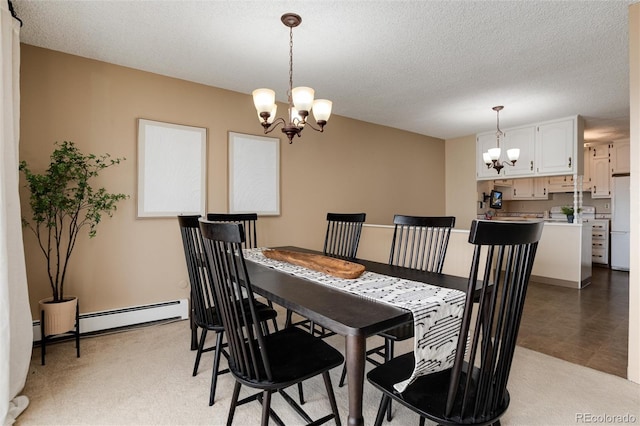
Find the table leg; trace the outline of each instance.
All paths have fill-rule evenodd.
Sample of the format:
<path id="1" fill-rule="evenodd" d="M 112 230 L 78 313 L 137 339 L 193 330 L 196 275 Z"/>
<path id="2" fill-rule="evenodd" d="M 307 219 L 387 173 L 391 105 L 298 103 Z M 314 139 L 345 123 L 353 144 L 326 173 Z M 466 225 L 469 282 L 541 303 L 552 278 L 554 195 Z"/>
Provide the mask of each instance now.
<path id="1" fill-rule="evenodd" d="M 351 426 L 360 426 L 364 424 L 363 414 L 362 410 L 363 406 L 363 392 L 365 361 L 366 339 L 363 335 L 346 335 L 346 355 L 348 390 L 349 405 L 348 422 L 347 424 Z"/>

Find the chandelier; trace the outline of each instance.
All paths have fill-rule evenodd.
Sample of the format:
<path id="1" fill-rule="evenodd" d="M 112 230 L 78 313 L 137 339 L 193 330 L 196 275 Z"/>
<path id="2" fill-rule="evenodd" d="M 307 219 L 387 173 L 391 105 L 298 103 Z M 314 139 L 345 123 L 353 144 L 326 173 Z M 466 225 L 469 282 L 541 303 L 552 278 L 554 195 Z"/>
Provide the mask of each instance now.
<path id="1" fill-rule="evenodd" d="M 301 16 L 291 13 L 282 14 L 281 20 L 285 26 L 289 27 L 290 36 L 289 51 L 289 77 L 288 104 L 288 121 L 282 118 L 276 118 L 277 106 L 275 102 L 275 93 L 272 89 L 263 88 L 257 89 L 252 92 L 254 104 L 257 111 L 260 122 L 264 129 L 265 134 L 269 133 L 282 123 L 282 132 L 286 134 L 291 144 L 294 136 L 300 137 L 305 124 L 317 131 L 322 132 L 331 114 L 332 102 L 325 99 L 314 99 L 314 89 L 307 87 L 299 87 L 293 88 L 293 28 L 298 26 L 301 22 Z M 306 120 L 312 110 L 318 129 Z"/>
<path id="2" fill-rule="evenodd" d="M 488 168 L 494 168 L 498 174 L 499 174 L 504 165 L 509 165 L 514 166 L 520 155 L 520 149 L 516 148 L 508 149 L 507 152 L 508 162 L 500 161 L 501 151 L 500 144 L 501 138 L 504 138 L 504 134 L 499 127 L 499 112 L 505 107 L 501 106 L 496 106 L 492 108 L 496 112 L 497 116 L 496 147 L 488 149 L 488 151 L 483 153 L 483 160 Z"/>

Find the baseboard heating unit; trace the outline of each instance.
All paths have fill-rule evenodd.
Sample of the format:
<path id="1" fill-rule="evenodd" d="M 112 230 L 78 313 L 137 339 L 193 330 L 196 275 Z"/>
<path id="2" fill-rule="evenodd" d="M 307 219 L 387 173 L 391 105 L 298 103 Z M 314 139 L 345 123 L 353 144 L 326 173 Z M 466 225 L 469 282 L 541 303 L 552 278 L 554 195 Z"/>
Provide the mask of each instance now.
<path id="1" fill-rule="evenodd" d="M 187 299 L 181 299 L 179 300 L 169 301 L 157 303 L 89 313 L 80 314 L 80 330 L 81 334 L 97 332 L 122 327 L 131 326 L 156 321 L 174 319 L 189 319 L 189 304 Z M 36 343 L 41 340 L 40 320 L 33 322 L 33 339 Z"/>

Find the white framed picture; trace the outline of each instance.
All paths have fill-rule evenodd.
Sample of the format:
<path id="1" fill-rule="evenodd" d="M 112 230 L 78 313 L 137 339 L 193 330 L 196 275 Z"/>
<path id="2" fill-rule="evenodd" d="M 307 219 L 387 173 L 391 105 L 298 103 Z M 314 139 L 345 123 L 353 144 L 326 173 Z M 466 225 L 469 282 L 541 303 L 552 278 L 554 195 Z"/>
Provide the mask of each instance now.
<path id="1" fill-rule="evenodd" d="M 142 119 L 138 119 L 138 172 L 137 217 L 168 217 L 183 214 L 206 214 L 206 192 L 207 130 L 202 128 Z"/>
<path id="2" fill-rule="evenodd" d="M 229 213 L 256 213 L 260 215 L 280 215 L 280 139 L 260 136 L 229 132 Z"/>

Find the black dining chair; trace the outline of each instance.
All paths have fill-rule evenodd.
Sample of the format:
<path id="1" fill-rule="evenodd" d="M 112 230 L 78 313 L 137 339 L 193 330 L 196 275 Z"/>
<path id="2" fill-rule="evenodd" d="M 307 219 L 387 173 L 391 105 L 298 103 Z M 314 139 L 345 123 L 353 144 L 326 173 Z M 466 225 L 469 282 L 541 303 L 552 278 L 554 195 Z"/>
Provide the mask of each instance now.
<path id="1" fill-rule="evenodd" d="M 500 425 L 499 419 L 508 408 L 510 399 L 507 385 L 528 285 L 537 248 L 544 222 L 502 222 L 473 220 L 468 241 L 475 246 L 471 264 L 465 304 L 455 357 L 451 368 L 419 377 L 401 393 L 393 389 L 395 384 L 410 377 L 414 367 L 413 352 L 401 355 L 371 370 L 367 375 L 368 381 L 383 393 L 375 422 L 376 426 L 381 425 L 392 399 L 419 414 L 421 426 L 427 418 L 440 425 Z M 477 315 L 474 315 L 474 300 L 478 303 Z"/>
<path id="2" fill-rule="evenodd" d="M 257 248 L 257 230 L 256 228 L 258 217 L 257 213 L 207 213 L 207 220 L 213 222 L 234 223 L 238 223 L 242 224 L 245 231 L 245 240 L 242 247 L 246 249 L 251 248 Z M 275 317 L 272 321 L 275 332 L 278 330 L 278 325 Z M 273 308 L 273 302 L 267 299 L 266 302 L 269 307 Z"/>
<path id="3" fill-rule="evenodd" d="M 226 370 L 219 371 L 220 355 L 228 356 L 224 349 L 223 336 L 223 327 L 217 307 L 216 299 L 211 282 L 210 273 L 204 253 L 203 242 L 199 225 L 199 215 L 180 215 L 178 217 L 189 278 L 191 294 L 192 320 L 196 327 L 202 329 L 201 334 L 197 347 L 197 352 L 192 375 L 196 377 L 203 352 L 214 351 L 214 358 L 210 394 L 209 405 L 213 405 L 214 401 L 218 374 L 230 371 Z M 278 315 L 275 310 L 263 304 L 256 304 L 261 325 L 266 328 L 264 321 L 272 320 Z M 216 332 L 216 342 L 214 346 L 205 349 L 205 341 L 208 331 Z"/>
<path id="4" fill-rule="evenodd" d="M 327 213 L 326 219 L 327 223 L 323 251 L 324 255 L 348 259 L 356 259 L 363 224 L 366 218 L 366 213 Z M 334 333 L 322 327 L 317 328 L 315 324 L 307 319 L 303 319 L 292 324 L 292 312 L 288 310 L 286 319 L 288 324 L 300 326 L 308 330 L 313 334 L 317 334 L 324 338 L 334 335 Z"/>
<path id="5" fill-rule="evenodd" d="M 287 327 L 271 334 L 265 334 L 262 327 L 257 326 L 259 318 L 255 302 L 250 278 L 248 274 L 242 250 L 244 231 L 242 224 L 216 223 L 201 221 L 205 252 L 213 273 L 213 282 L 229 347 L 229 367 L 236 381 L 226 425 L 231 425 L 237 406 L 257 400 L 263 405 L 261 425 L 267 425 L 271 416 L 280 425 L 281 420 L 271 408 L 271 394 L 277 392 L 309 423 L 322 424 L 332 419 L 340 425 L 339 414 L 329 374 L 329 370 L 341 364 L 344 359 L 341 353 L 322 340 L 297 327 Z M 323 377 L 332 412 L 318 420 L 314 421 L 302 409 L 283 389 L 318 375 Z M 261 391 L 238 401 L 242 384 Z M 247 304 L 241 302 L 243 293 L 247 295 Z"/>
<path id="6" fill-rule="evenodd" d="M 455 225 L 455 216 L 434 217 L 394 215 L 394 229 L 389 258 L 389 264 L 402 267 L 432 272 L 441 273 L 443 267 L 451 231 Z M 378 365 L 391 359 L 394 355 L 394 342 L 407 340 L 414 336 L 414 326 L 412 321 L 402 325 L 378 334 L 384 338 L 384 344 L 367 350 L 367 360 L 373 364 Z M 347 371 L 343 369 L 339 385 L 343 386 Z"/>
<path id="7" fill-rule="evenodd" d="M 353 259 L 357 257 L 357 253 L 363 224 L 366 218 L 366 213 L 327 213 L 327 226 L 324 244 L 323 253 L 327 255 Z"/>
<path id="8" fill-rule="evenodd" d="M 257 248 L 257 223 L 258 217 L 257 213 L 207 213 L 207 221 L 216 222 L 222 222 L 241 223 L 245 231 L 245 241 L 243 244 L 243 248 Z"/>

